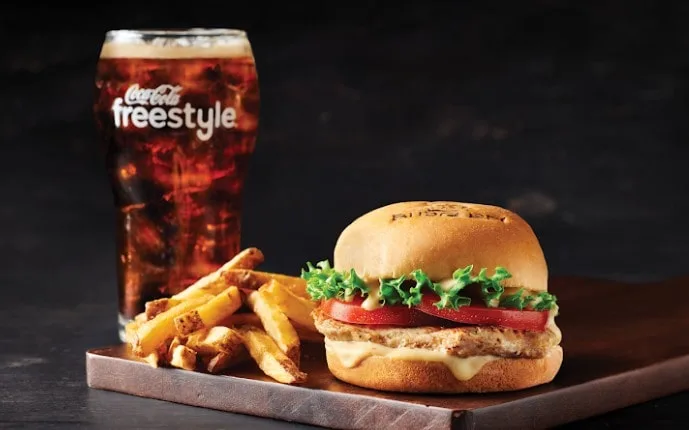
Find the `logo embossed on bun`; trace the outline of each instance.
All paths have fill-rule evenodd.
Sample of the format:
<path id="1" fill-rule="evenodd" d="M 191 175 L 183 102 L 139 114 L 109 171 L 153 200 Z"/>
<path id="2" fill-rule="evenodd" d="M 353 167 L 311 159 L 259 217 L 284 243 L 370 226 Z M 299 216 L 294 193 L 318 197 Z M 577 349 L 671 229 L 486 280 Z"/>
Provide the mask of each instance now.
<path id="1" fill-rule="evenodd" d="M 505 222 L 507 216 L 497 216 L 488 212 L 475 210 L 468 206 L 463 204 L 446 202 L 429 202 L 416 209 L 402 212 L 393 213 L 390 217 L 391 221 L 395 221 L 399 219 L 404 219 L 423 216 L 428 217 L 437 216 L 453 218 L 472 218 L 497 221 Z"/>

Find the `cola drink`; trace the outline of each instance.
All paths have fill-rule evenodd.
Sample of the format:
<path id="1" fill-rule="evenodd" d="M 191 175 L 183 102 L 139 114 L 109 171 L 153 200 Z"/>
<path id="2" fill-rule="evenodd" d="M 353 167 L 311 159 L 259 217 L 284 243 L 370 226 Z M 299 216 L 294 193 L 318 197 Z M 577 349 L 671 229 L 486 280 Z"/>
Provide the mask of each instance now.
<path id="1" fill-rule="evenodd" d="M 120 324 L 124 324 L 142 310 L 146 301 L 175 294 L 234 256 L 240 249 L 242 191 L 248 164 L 255 145 L 259 113 L 259 90 L 255 63 L 250 44 L 244 32 L 236 30 L 188 30 L 184 31 L 112 31 L 107 33 L 97 66 L 94 110 L 97 127 L 105 147 L 107 169 L 116 205 L 117 257 Z"/>

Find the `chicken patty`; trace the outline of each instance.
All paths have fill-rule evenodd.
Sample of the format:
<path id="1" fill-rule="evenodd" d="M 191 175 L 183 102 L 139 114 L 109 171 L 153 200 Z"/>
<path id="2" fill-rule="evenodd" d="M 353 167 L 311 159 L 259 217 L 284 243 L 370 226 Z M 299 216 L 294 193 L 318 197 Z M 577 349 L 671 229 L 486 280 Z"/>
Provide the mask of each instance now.
<path id="1" fill-rule="evenodd" d="M 318 308 L 312 313 L 317 330 L 329 339 L 336 341 L 367 341 L 393 348 L 397 347 L 418 348 L 443 351 L 455 356 L 462 357 L 481 355 L 491 355 L 508 358 L 543 358 L 551 348 L 561 342 L 561 331 L 554 325 L 549 326 L 544 332 L 539 332 L 509 329 L 491 326 L 463 326 L 448 328 L 430 326 L 406 328 L 388 326 L 384 327 L 349 324 L 332 319 Z"/>

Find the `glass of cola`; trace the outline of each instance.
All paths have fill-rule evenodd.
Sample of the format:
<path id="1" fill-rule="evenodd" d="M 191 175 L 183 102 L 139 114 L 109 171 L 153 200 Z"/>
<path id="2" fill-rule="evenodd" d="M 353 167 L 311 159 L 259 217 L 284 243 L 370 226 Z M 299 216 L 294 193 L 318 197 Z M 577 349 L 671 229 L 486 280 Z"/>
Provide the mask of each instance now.
<path id="1" fill-rule="evenodd" d="M 191 29 L 179 31 L 155 30 L 148 31 L 120 30 L 108 32 L 103 43 L 96 74 L 94 111 L 97 128 L 105 148 L 107 170 L 113 192 L 116 209 L 116 234 L 120 337 L 123 338 L 123 326 L 142 310 L 146 301 L 175 294 L 233 257 L 240 249 L 242 190 L 248 163 L 255 146 L 259 115 L 259 91 L 256 68 L 250 43 L 244 31 L 224 29 Z"/>

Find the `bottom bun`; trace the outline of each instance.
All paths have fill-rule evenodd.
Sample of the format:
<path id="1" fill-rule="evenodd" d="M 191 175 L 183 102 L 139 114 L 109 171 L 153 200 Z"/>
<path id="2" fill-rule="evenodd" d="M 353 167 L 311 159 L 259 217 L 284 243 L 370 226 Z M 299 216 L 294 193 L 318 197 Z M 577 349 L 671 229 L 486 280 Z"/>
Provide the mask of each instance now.
<path id="1" fill-rule="evenodd" d="M 436 362 L 400 360 L 377 356 L 368 357 L 355 367 L 349 368 L 343 366 L 338 357 L 330 352 L 326 353 L 329 369 L 335 377 L 345 382 L 358 386 L 377 390 L 416 393 L 474 393 L 508 391 L 523 389 L 551 382 L 560 369 L 563 359 L 563 351 L 560 345 L 552 348 L 545 357 L 538 359 L 521 358 L 517 359 L 504 358 L 488 362 L 471 380 L 459 381 L 444 364 Z"/>

